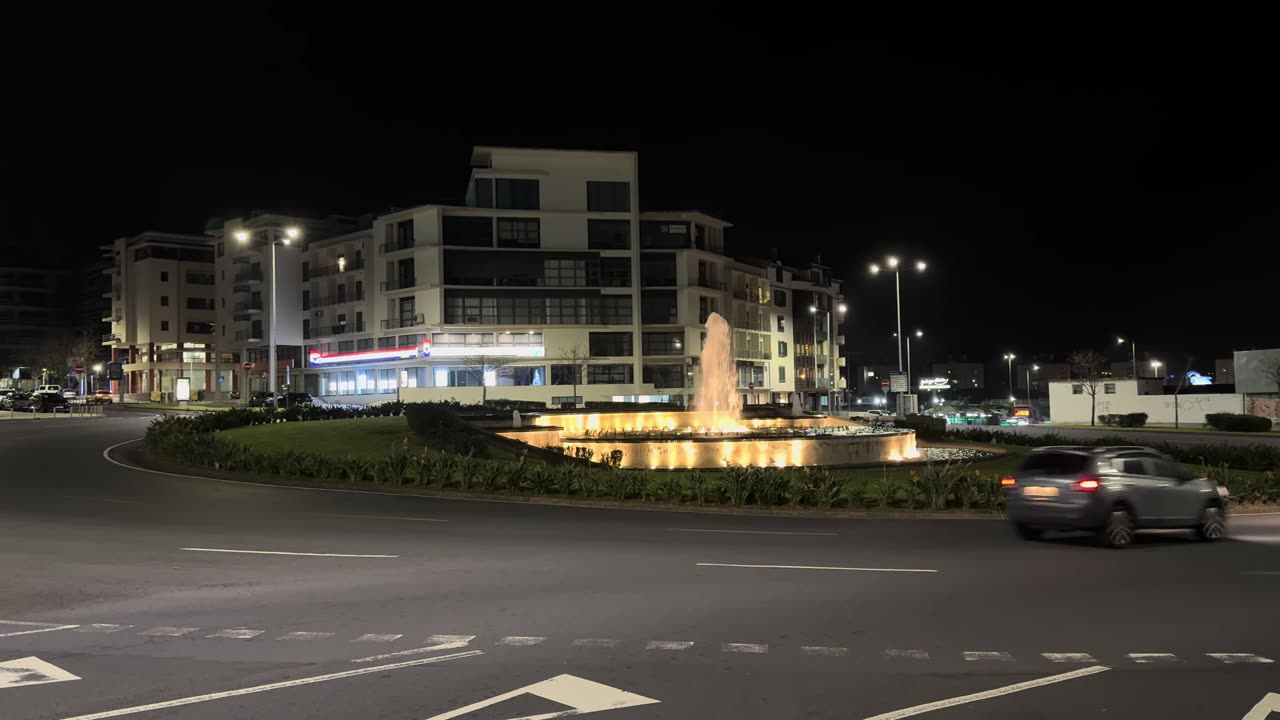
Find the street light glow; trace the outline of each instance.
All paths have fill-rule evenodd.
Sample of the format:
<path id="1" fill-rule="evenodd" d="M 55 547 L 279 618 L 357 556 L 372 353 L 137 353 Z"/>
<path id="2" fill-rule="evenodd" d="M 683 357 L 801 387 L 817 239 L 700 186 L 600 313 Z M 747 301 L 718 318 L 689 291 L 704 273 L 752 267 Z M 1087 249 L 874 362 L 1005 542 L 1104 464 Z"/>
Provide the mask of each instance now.
<path id="1" fill-rule="evenodd" d="M 1040 368 L 1041 367 L 1037 365 L 1033 365 L 1032 367 L 1032 371 L 1038 371 Z"/>
<path id="2" fill-rule="evenodd" d="M 295 226 L 290 226 L 285 229 L 285 234 L 288 239 L 295 239 L 299 237 L 301 233 L 300 229 Z"/>
<path id="3" fill-rule="evenodd" d="M 916 266 L 917 271 L 924 271 L 928 265 L 924 261 L 917 261 Z"/>
<path id="4" fill-rule="evenodd" d="M 1121 337 L 1117 337 L 1117 344 L 1122 344 L 1125 342 L 1124 338 Z"/>
<path id="5" fill-rule="evenodd" d="M 843 303 L 842 303 L 838 305 L 838 308 L 839 312 L 843 313 L 847 311 L 847 305 Z"/>
<path id="6" fill-rule="evenodd" d="M 922 330 L 916 330 L 915 333 L 915 337 L 919 338 L 924 336 L 922 335 L 924 334 Z"/>
<path id="7" fill-rule="evenodd" d="M 898 267 L 898 259 L 895 257 L 889 257 L 886 263 L 888 267 L 892 269 Z"/>
<path id="8" fill-rule="evenodd" d="M 809 311 L 812 313 L 816 313 L 817 312 L 817 308 L 814 304 L 809 307 Z"/>
<path id="9" fill-rule="evenodd" d="M 870 272 L 873 274 L 877 274 L 880 270 L 880 269 L 878 265 L 874 263 L 870 265 Z"/>
<path id="10" fill-rule="evenodd" d="M 1012 353 L 1006 353 L 1003 357 L 1003 359 L 1010 360 L 1014 359 L 1016 356 Z"/>
<path id="11" fill-rule="evenodd" d="M 238 230 L 233 233 L 234 238 L 239 242 L 244 243 L 248 241 L 251 235 L 245 230 Z"/>
<path id="12" fill-rule="evenodd" d="M 92 369 L 95 374 L 100 374 L 102 371 L 103 367 L 104 366 L 100 363 L 93 365 Z"/>

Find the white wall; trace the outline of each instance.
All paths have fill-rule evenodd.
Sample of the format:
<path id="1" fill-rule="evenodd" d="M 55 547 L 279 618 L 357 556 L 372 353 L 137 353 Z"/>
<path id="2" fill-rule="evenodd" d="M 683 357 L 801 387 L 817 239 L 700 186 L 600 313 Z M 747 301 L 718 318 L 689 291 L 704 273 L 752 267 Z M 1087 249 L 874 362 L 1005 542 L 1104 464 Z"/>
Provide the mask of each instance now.
<path id="1" fill-rule="evenodd" d="M 1106 394 L 1104 385 L 1100 384 L 1096 399 L 1096 415 L 1143 412 L 1148 414 L 1148 425 L 1173 424 L 1175 419 L 1174 395 L 1137 395 L 1135 382 L 1131 380 L 1115 380 L 1104 383 L 1115 386 L 1115 394 Z M 1207 413 L 1244 413 L 1243 395 L 1237 394 L 1184 394 L 1177 397 L 1179 422 L 1187 424 L 1203 424 Z M 1075 383 L 1068 381 L 1055 381 L 1050 383 L 1050 420 L 1055 423 L 1090 423 L 1091 396 L 1086 393 L 1073 394 L 1072 388 Z"/>

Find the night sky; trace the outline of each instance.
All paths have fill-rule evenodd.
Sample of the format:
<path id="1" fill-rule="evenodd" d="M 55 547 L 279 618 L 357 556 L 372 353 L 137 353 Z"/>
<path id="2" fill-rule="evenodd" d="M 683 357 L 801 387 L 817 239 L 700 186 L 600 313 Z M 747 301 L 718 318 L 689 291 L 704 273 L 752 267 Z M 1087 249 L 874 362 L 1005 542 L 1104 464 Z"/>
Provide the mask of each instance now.
<path id="1" fill-rule="evenodd" d="M 699 209 L 730 220 L 730 253 L 765 256 L 775 247 L 794 265 L 818 255 L 847 281 L 849 348 L 857 363 L 892 358 L 893 280 L 869 277 L 866 266 L 890 253 L 930 262 L 925 275 L 903 277 L 904 327 L 925 329 L 927 342 L 912 346 L 916 361 L 955 358 L 998 363 L 1001 352 L 1060 356 L 1090 346 L 1127 360 L 1114 335 L 1135 336 L 1140 351 L 1176 368 L 1193 355 L 1202 371 L 1234 349 L 1279 346 L 1280 144 L 1269 63 L 1262 51 L 1169 45 L 1112 55 L 1078 44 L 1038 53 L 1036 46 L 939 49 L 871 40 L 867 30 L 846 36 L 807 32 L 793 48 L 777 41 L 778 31 L 722 31 L 713 43 L 670 24 L 616 36 L 583 30 L 560 37 L 389 13 L 312 18 L 304 8 L 269 4 L 199 19 L 113 16 L 61 18 L 55 46 L 37 33 L 5 49 L 8 66 L 24 68 L 10 94 L 25 100 L 10 139 L 15 145 L 0 237 L 6 255 L 72 265 L 115 237 L 150 229 L 200 233 L 208 219 L 268 209 L 303 214 L 366 214 L 431 202 L 461 203 L 472 144 L 640 151 L 642 210 Z"/>

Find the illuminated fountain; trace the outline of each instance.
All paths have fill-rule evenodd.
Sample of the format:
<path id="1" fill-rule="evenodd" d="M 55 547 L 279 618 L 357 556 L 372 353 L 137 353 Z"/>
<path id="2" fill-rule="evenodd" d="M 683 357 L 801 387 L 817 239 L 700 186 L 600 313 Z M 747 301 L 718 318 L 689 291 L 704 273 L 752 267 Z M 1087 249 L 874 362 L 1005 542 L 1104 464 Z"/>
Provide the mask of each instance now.
<path id="1" fill-rule="evenodd" d="M 914 432 L 906 430 L 876 430 L 865 424 L 826 416 L 744 418 L 731 349 L 731 328 L 721 316 L 712 312 L 706 323 L 707 335 L 700 357 L 700 375 L 692 411 L 669 411 L 550 414 L 531 417 L 531 424 L 546 429 L 503 432 L 506 436 L 535 445 L 590 449 L 596 459 L 608 457 L 615 449 L 622 452 L 622 467 L 665 469 L 722 467 L 728 464 L 758 466 L 841 466 L 918 458 Z"/>

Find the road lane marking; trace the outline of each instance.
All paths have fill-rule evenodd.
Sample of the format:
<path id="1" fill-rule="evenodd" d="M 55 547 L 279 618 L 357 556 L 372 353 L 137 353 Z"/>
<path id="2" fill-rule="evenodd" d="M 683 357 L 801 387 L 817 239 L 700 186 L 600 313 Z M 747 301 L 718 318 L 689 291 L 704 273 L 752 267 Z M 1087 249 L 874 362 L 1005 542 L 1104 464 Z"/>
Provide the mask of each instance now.
<path id="1" fill-rule="evenodd" d="M 248 640 L 263 634 L 263 630 L 248 629 L 242 628 L 237 628 L 219 630 L 205 637 L 216 638 L 239 639 Z"/>
<path id="2" fill-rule="evenodd" d="M 329 517 L 386 520 L 413 521 L 422 522 L 445 523 L 450 522 L 445 519 L 399 516 L 389 516 L 354 514 L 311 513 L 304 513 L 313 516 Z"/>
<path id="3" fill-rule="evenodd" d="M 583 638 L 573 640 L 571 646 L 575 647 L 590 648 L 612 648 L 618 646 L 620 641 L 616 639 L 607 639 Z"/>
<path id="4" fill-rule="evenodd" d="M 458 643 L 467 644 L 475 639 L 476 635 L 457 635 L 437 634 L 429 636 L 426 642 L 433 644 L 448 643 Z"/>
<path id="5" fill-rule="evenodd" d="M 1178 658 L 1173 653 L 1129 653 L 1128 657 L 1136 663 L 1145 664 L 1157 663 L 1178 662 Z"/>
<path id="6" fill-rule="evenodd" d="M 198 630 L 200 628 L 190 627 L 157 627 L 139 633 L 140 635 L 159 636 L 166 636 L 173 637 L 185 635 Z"/>
<path id="7" fill-rule="evenodd" d="M 1098 661 L 1087 653 L 1072 652 L 1066 653 L 1040 653 L 1043 657 L 1053 662 L 1063 663 L 1064 662 L 1071 662 L 1092 663 Z"/>
<path id="8" fill-rule="evenodd" d="M 70 673 L 57 666 L 33 656 L 26 657 L 0 662 L 0 689 L 40 684 L 79 680 L 80 677 Z"/>
<path id="9" fill-rule="evenodd" d="M 651 641 L 646 644 L 645 649 L 650 650 L 682 651 L 692 647 L 695 643 L 691 641 Z"/>
<path id="10" fill-rule="evenodd" d="M 1273 544 L 1280 544 L 1280 535 L 1240 535 L 1232 534 L 1227 537 L 1233 540 L 1252 543 Z"/>
<path id="11" fill-rule="evenodd" d="M 75 632 L 96 633 L 112 633 L 133 627 L 132 625 L 103 624 L 99 623 L 84 625 L 76 629 Z"/>
<path id="12" fill-rule="evenodd" d="M 1272 659 L 1248 653 L 1206 653 L 1206 655 L 1222 662 L 1230 664 L 1243 663 L 1274 663 Z"/>
<path id="13" fill-rule="evenodd" d="M 743 568 L 754 569 L 783 569 L 806 570 L 841 571 L 880 572 L 911 573 L 938 573 L 936 569 L 884 568 L 852 567 L 818 566 L 783 565 L 745 564 L 721 563 L 696 563 L 695 566 L 710 567 Z"/>
<path id="14" fill-rule="evenodd" d="M 358 663 L 371 662 L 399 657 L 403 657 L 445 650 L 459 649 L 466 646 L 468 642 L 449 642 L 432 644 L 428 646 L 356 659 L 351 662 Z"/>
<path id="15" fill-rule="evenodd" d="M 371 554 L 312 553 L 306 552 L 271 551 L 259 550 L 231 549 L 205 548 L 185 547 L 180 549 L 185 551 L 219 553 L 267 555 L 316 557 L 355 558 L 398 558 L 398 555 Z"/>
<path id="16" fill-rule="evenodd" d="M 590 714 L 603 711 L 659 703 L 660 701 L 574 676 L 564 674 L 431 717 L 426 720 L 451 720 L 523 695 L 532 695 L 568 708 L 567 710 L 520 717 L 511 720 L 547 720 Z"/>
<path id="17" fill-rule="evenodd" d="M 374 666 L 334 673 L 209 694 L 126 708 L 67 718 L 63 720 L 97 720 L 165 709 L 232 697 L 240 696 L 318 683 L 362 675 L 381 672 L 480 655 L 484 651 L 474 650 L 465 652 L 384 665 Z"/>
<path id="18" fill-rule="evenodd" d="M 736 530 L 718 529 L 676 528 L 668 528 L 669 531 L 680 532 L 704 533 L 742 534 L 765 535 L 782 535 L 838 537 L 838 533 L 814 532 L 800 532 L 766 531 Z"/>
<path id="19" fill-rule="evenodd" d="M 755 643 L 723 643 L 721 647 L 721 652 L 730 653 L 763 654 L 768 652 L 768 645 Z"/>
<path id="20" fill-rule="evenodd" d="M 1013 661 L 1013 657 L 1007 652 L 976 651 L 964 651 L 962 654 L 965 661 L 990 661 L 1009 662 Z"/>
<path id="21" fill-rule="evenodd" d="M 386 642 L 391 642 L 403 637 L 403 634 L 364 634 L 349 642 L 373 642 L 377 643 Z"/>
<path id="22" fill-rule="evenodd" d="M 1109 668 L 1101 665 L 1083 668 L 1060 674 L 1023 682 L 1003 687 L 893 711 L 866 718 L 865 720 L 897 720 L 951 707 L 985 700 L 1026 690 L 1079 678 L 1109 670 Z"/>
<path id="23" fill-rule="evenodd" d="M 73 624 L 68 624 L 64 625 L 56 625 L 27 630 L 17 631 L 4 633 L 0 633 L 0 638 L 26 635 L 72 629 L 79 627 L 79 625 Z M 30 625 L 47 625 L 42 623 L 21 623 L 13 622 L 12 624 L 27 626 Z M 2 624 L 9 624 L 10 621 L 6 621 Z"/>
<path id="24" fill-rule="evenodd" d="M 834 657 L 844 656 L 848 654 L 848 648 L 844 647 L 801 646 L 800 650 L 805 654 L 810 655 Z"/>
<path id="25" fill-rule="evenodd" d="M 546 640 L 546 637 L 526 636 L 508 636 L 499 640 L 495 645 L 510 646 L 531 646 L 540 644 Z"/>
<path id="26" fill-rule="evenodd" d="M 883 656 L 888 659 L 898 659 L 921 660 L 926 661 L 930 659 L 930 654 L 926 651 L 921 650 L 899 649 L 888 649 L 883 651 Z"/>
<path id="27" fill-rule="evenodd" d="M 276 638 L 278 640 L 292 641 L 293 640 L 314 640 L 325 639 L 333 637 L 336 633 L 328 632 L 291 632 Z"/>

